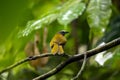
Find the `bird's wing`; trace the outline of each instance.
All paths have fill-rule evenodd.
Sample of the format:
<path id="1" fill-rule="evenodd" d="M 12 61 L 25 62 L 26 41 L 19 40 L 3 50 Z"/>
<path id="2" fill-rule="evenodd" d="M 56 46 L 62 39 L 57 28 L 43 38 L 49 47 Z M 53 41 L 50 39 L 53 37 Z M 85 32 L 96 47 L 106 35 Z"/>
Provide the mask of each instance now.
<path id="1" fill-rule="evenodd" d="M 64 54 L 64 51 L 62 46 L 60 44 L 59 47 L 58 54 Z"/>
<path id="2" fill-rule="evenodd" d="M 55 54 L 58 53 L 59 47 L 59 45 L 55 43 L 54 43 L 51 49 L 51 53 Z"/>

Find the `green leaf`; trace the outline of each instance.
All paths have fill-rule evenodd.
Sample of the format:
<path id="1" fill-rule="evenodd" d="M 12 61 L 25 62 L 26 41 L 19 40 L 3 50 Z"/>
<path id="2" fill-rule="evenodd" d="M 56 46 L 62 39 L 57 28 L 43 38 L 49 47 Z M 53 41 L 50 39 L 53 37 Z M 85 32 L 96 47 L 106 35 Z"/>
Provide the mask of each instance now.
<path id="1" fill-rule="evenodd" d="M 57 16 L 57 14 L 53 13 L 55 14 L 50 14 L 40 19 L 31 21 L 28 22 L 25 29 L 22 31 L 20 31 L 19 36 L 21 37 L 22 36 L 26 36 L 32 32 L 34 30 L 40 29 L 42 27 L 49 24 L 55 20 L 56 20 Z"/>
<path id="2" fill-rule="evenodd" d="M 110 7 L 111 5 L 111 0 L 90 0 L 90 2 L 87 9 L 87 20 L 92 32 L 96 35 L 96 34 L 100 34 L 99 35 L 103 33 L 104 32 L 106 27 L 108 24 L 111 14 L 111 12 L 112 12 Z"/>
<path id="3" fill-rule="evenodd" d="M 84 10 L 85 8 L 85 4 L 80 1 L 82 0 L 71 0 L 69 1 L 65 4 L 62 6 L 60 13 L 58 16 L 58 22 L 63 25 L 67 25 L 68 24 L 73 20 L 77 18 L 79 17 L 77 16 L 80 16 Z"/>
<path id="4" fill-rule="evenodd" d="M 120 16 L 116 16 L 115 18 L 111 20 L 110 25 L 108 26 L 104 35 L 101 39 L 100 42 L 104 42 L 102 41 L 107 42 L 112 41 L 112 40 L 117 38 L 120 37 Z"/>

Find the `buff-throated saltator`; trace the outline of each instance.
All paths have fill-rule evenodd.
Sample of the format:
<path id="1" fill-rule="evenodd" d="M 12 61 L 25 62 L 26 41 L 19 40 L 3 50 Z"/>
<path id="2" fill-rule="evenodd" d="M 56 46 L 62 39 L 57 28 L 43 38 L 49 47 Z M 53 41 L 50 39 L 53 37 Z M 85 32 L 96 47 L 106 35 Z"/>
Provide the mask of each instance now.
<path id="1" fill-rule="evenodd" d="M 58 54 L 56 53 L 61 54 L 65 53 L 64 52 L 63 48 L 65 44 L 67 41 L 66 37 L 65 36 L 66 32 L 67 33 L 69 32 L 63 30 L 55 34 L 50 43 L 51 51 L 52 54 Z"/>

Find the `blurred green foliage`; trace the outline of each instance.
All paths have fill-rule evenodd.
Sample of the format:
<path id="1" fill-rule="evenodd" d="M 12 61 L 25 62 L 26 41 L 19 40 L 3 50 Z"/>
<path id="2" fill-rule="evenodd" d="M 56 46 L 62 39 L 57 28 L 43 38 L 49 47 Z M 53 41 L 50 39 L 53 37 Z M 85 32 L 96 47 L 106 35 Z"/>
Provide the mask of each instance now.
<path id="1" fill-rule="evenodd" d="M 69 35 L 66 36 L 68 40 L 67 44 L 65 46 L 65 52 L 72 55 L 80 53 L 93 48 L 99 44 L 103 42 L 108 42 L 116 38 L 120 37 L 120 1 L 118 0 L 64 0 L 4 0 L 0 1 L 0 70 L 1 70 L 25 58 L 26 56 L 24 50 L 24 49 L 26 45 L 29 41 L 34 41 L 34 37 L 36 32 L 39 32 L 40 36 L 41 42 L 39 46 L 40 50 L 44 47 L 42 47 L 43 42 L 42 37 L 44 36 L 43 32 L 45 27 L 47 28 L 48 32 L 47 39 L 46 43 L 48 47 L 48 52 L 50 52 L 49 42 L 56 32 L 57 32 L 64 29 L 70 31 Z M 105 63 L 103 67 L 98 64 L 91 57 L 87 62 L 85 69 L 82 74 L 78 80 L 119 80 L 120 78 L 119 76 L 120 72 L 120 63 L 119 65 L 120 57 L 120 51 L 119 46 L 109 50 L 115 55 Z M 34 68 L 30 66 L 28 62 L 18 66 L 12 70 L 9 71 L 0 75 L 0 80 L 31 80 L 41 74 L 45 73 L 50 70 L 52 69 L 65 59 L 61 57 L 50 57 L 48 64 L 43 68 L 38 69 L 40 70 L 35 70 Z M 76 62 L 71 64 L 70 64 L 57 74 L 47 79 L 48 80 L 69 80 L 74 76 L 76 75 L 79 70 L 81 66 L 81 62 Z"/>

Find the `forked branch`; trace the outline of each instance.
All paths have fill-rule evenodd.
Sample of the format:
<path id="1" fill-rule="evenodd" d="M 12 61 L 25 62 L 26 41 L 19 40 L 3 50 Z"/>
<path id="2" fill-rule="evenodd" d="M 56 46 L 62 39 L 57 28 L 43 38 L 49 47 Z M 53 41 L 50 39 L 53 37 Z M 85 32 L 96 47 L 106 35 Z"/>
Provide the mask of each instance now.
<path id="1" fill-rule="evenodd" d="M 78 54 L 73 56 L 69 58 L 65 61 L 61 63 L 56 67 L 50 71 L 33 79 L 34 80 L 44 80 L 49 77 L 50 77 L 55 74 L 62 70 L 64 67 L 73 62 L 84 59 L 84 54 L 86 54 L 86 56 L 87 58 L 99 53 L 103 51 L 107 50 L 116 46 L 120 44 L 120 38 L 116 39 L 108 43 L 107 43 L 104 45 L 93 49 L 85 52 L 86 53 L 81 54 Z"/>

